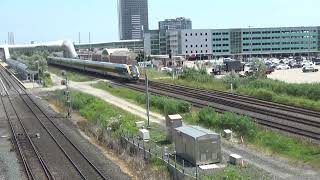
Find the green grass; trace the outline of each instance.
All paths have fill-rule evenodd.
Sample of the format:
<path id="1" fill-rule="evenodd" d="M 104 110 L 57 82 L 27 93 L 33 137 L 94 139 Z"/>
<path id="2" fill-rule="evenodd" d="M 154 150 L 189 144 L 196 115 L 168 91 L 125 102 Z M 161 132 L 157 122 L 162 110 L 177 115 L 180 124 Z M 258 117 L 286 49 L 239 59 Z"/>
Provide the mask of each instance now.
<path id="1" fill-rule="evenodd" d="M 80 113 L 80 115 L 92 122 L 100 125 L 103 127 L 112 127 L 113 131 L 118 132 L 125 130 L 130 133 L 134 133 L 137 132 L 137 128 L 135 126 L 135 122 L 140 118 L 133 115 L 102 100 L 91 95 L 87 94 L 77 91 L 72 91 L 71 94 L 72 104 L 72 108 Z M 56 97 L 59 102 L 65 102 L 65 97 L 62 90 L 57 90 L 59 91 L 55 91 Z"/>
<path id="2" fill-rule="evenodd" d="M 77 82 L 82 82 L 91 81 L 95 79 L 96 78 L 85 75 L 75 72 L 69 71 L 71 70 L 65 70 L 68 78 L 69 80 Z M 48 71 L 60 77 L 62 77 L 61 72 L 61 71 L 65 69 L 56 68 L 58 67 L 49 66 L 48 69 Z"/>
<path id="3" fill-rule="evenodd" d="M 262 170 L 254 169 L 249 165 L 248 167 L 242 168 L 239 166 L 227 165 L 226 167 L 220 170 L 218 170 L 211 174 L 201 175 L 200 179 L 203 180 L 239 180 L 258 179 L 270 179 L 270 177 L 264 173 L 263 174 Z"/>
<path id="4" fill-rule="evenodd" d="M 148 76 L 148 77 L 150 80 L 161 79 L 165 79 L 173 77 L 169 74 L 165 72 L 158 71 L 158 70 L 153 68 L 150 68 L 146 69 Z M 139 70 L 140 72 L 141 78 L 145 78 L 145 72 L 144 70 L 140 68 Z"/>
<path id="5" fill-rule="evenodd" d="M 151 95 L 150 98 L 150 105 L 151 109 L 164 114 L 170 114 L 185 113 L 190 111 L 191 104 L 187 102 L 180 100 L 163 96 Z M 132 102 L 137 103 L 140 105 L 145 106 L 146 98 L 145 94 L 143 93 L 128 89 L 128 88 L 119 87 L 115 87 L 111 85 L 104 82 L 100 82 L 92 86 L 96 88 L 104 90 L 112 94 L 112 95 L 124 98 Z"/>
<path id="6" fill-rule="evenodd" d="M 275 154 L 282 155 L 290 159 L 297 160 L 303 162 L 319 169 L 320 169 L 320 146 L 309 143 L 304 140 L 297 139 L 283 135 L 268 131 L 259 131 L 256 136 L 254 140 L 250 143 L 252 143 L 261 148 Z"/>

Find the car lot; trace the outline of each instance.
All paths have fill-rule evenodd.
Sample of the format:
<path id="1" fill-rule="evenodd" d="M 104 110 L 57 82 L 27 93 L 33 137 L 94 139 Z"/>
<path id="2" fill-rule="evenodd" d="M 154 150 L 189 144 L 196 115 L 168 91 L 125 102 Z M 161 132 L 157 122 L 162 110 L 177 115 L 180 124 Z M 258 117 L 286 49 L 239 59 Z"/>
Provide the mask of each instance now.
<path id="1" fill-rule="evenodd" d="M 284 81 L 290 83 L 320 83 L 320 72 L 312 72 L 304 73 L 302 72 L 302 68 L 297 68 L 297 69 L 279 70 L 274 70 L 276 71 L 269 75 L 268 74 L 268 78 Z M 316 68 L 320 69 L 320 66 L 316 66 Z"/>

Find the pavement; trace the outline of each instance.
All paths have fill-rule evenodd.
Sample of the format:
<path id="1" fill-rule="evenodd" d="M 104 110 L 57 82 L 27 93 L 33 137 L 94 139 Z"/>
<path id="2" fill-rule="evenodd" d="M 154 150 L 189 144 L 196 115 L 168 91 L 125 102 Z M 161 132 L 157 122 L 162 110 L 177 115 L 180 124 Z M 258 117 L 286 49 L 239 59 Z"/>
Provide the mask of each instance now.
<path id="1" fill-rule="evenodd" d="M 289 83 L 320 83 L 320 71 L 316 72 L 303 73 L 302 70 L 302 68 L 296 68 L 298 69 L 279 70 L 274 70 L 276 71 L 269 75 L 268 74 L 268 78 L 272 78 L 271 79 L 283 81 Z M 320 66 L 316 66 L 319 70 L 320 70 Z"/>

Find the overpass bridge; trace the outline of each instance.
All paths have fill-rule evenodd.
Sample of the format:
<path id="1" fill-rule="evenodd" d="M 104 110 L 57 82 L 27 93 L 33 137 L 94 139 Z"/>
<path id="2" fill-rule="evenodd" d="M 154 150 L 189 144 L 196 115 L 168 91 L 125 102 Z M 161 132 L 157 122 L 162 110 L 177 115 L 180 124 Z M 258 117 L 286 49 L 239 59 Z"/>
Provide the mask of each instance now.
<path id="1" fill-rule="evenodd" d="M 45 48 L 49 50 L 50 51 L 63 51 L 64 55 L 64 57 L 69 58 L 76 58 L 79 56 L 78 55 L 75 49 L 74 44 L 70 41 L 62 40 L 58 40 L 60 41 L 56 41 L 44 43 L 30 44 L 10 45 L 4 44 L 6 45 L 0 45 L 0 59 L 4 59 L 5 60 L 10 58 L 10 52 L 17 51 L 31 51 L 35 49 L 36 48 Z"/>

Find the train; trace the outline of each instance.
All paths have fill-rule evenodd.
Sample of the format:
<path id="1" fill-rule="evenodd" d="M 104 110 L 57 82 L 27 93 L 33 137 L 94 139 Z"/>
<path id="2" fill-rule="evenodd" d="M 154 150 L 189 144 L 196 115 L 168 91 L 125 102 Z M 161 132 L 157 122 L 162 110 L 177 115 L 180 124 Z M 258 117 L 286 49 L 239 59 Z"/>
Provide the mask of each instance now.
<path id="1" fill-rule="evenodd" d="M 138 67 L 133 65 L 120 64 L 104 62 L 99 62 L 88 60 L 72 59 L 68 58 L 56 57 L 49 56 L 47 59 L 48 64 L 71 68 L 92 73 L 95 73 L 103 75 L 110 76 L 130 81 L 138 81 L 140 77 L 140 73 Z"/>

